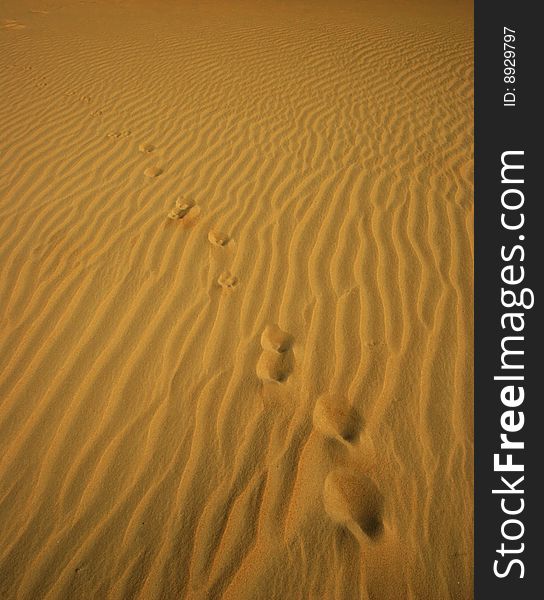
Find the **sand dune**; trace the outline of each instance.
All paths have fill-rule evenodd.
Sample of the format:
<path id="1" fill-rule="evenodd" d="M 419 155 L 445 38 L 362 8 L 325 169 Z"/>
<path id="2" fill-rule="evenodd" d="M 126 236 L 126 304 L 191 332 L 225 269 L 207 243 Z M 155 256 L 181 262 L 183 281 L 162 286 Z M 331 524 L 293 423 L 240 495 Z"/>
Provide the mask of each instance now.
<path id="1" fill-rule="evenodd" d="M 453 2 L 338 2 L 119 0 L 7 0 L 0 6 L 0 259 L 0 598 L 77 599 L 382 600 L 472 598 L 472 5 Z"/>

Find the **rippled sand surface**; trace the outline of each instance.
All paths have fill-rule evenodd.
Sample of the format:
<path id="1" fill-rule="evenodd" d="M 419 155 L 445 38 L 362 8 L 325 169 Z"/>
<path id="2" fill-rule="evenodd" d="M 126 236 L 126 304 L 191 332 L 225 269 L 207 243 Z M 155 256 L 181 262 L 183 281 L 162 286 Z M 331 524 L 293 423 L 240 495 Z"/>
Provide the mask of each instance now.
<path id="1" fill-rule="evenodd" d="M 0 6 L 0 480 L 0 597 L 8 599 L 269 600 L 467 600 L 472 598 L 472 180 L 473 37 L 471 3 L 390 0 L 362 2 L 131 0 L 4 0 Z"/>

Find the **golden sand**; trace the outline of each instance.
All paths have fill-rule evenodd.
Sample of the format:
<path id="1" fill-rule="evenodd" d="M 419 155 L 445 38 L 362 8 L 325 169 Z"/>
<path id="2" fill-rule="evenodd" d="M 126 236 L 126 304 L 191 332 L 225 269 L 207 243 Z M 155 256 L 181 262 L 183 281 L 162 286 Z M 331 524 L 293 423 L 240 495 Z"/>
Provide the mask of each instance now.
<path id="1" fill-rule="evenodd" d="M 6 0 L 0 4 L 0 462 L 0 597 L 8 599 L 271 600 L 431 600 L 472 598 L 472 28 L 471 3 L 421 0 L 349 1 Z"/>

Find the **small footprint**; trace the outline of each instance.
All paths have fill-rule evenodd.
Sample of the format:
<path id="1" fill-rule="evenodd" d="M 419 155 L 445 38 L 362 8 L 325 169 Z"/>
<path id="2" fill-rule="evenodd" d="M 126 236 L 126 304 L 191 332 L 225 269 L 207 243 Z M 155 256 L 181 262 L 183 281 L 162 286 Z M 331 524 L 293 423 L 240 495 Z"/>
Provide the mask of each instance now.
<path id="1" fill-rule="evenodd" d="M 219 231 L 211 230 L 208 234 L 208 240 L 212 245 L 220 247 L 224 247 L 233 241 L 228 234 Z"/>
<path id="2" fill-rule="evenodd" d="M 24 29 L 26 26 L 23 24 L 18 22 L 18 21 L 10 19 L 3 19 L 1 20 L 0 21 L 0 28 L 7 30 L 17 30 Z"/>
<path id="3" fill-rule="evenodd" d="M 225 271 L 218 277 L 217 282 L 218 284 L 223 290 L 228 291 L 234 289 L 238 284 L 238 278 L 230 273 L 230 271 Z"/>
<path id="4" fill-rule="evenodd" d="M 346 399 L 327 394 L 322 396 L 317 400 L 313 415 L 313 419 L 314 427 L 326 437 L 336 439 L 342 442 L 349 443 L 353 443 L 359 435 L 361 430 L 361 420 L 359 415 L 355 409 L 351 407 Z"/>
<path id="5" fill-rule="evenodd" d="M 131 135 L 131 131 L 130 130 L 126 130 L 124 131 L 119 131 L 111 132 L 107 134 L 107 137 L 117 139 L 124 137 L 127 137 Z"/>
<path id="6" fill-rule="evenodd" d="M 377 539 L 383 532 L 383 506 L 384 500 L 382 495 L 372 480 L 366 475 L 344 468 L 332 470 L 325 479 L 323 491 L 323 499 L 326 512 L 333 521 L 347 527 L 359 541 L 363 541 L 365 535 L 371 539 Z"/>
<path id="7" fill-rule="evenodd" d="M 176 206 L 172 209 L 168 215 L 169 218 L 173 220 L 182 220 L 185 225 L 189 225 L 193 224 L 200 214 L 201 210 L 199 206 L 192 201 L 180 197 L 176 202 Z"/>
<path id="8" fill-rule="evenodd" d="M 256 367 L 257 376 L 264 381 L 281 383 L 287 380 L 292 371 L 292 358 L 290 353 L 280 353 L 270 350 L 264 350 L 258 360 Z"/>
<path id="9" fill-rule="evenodd" d="M 144 173 L 145 176 L 151 178 L 155 178 L 159 176 L 163 173 L 163 169 L 159 167 L 155 166 L 154 167 L 150 167 L 145 170 Z"/>
<path id="10" fill-rule="evenodd" d="M 151 144 L 147 143 L 143 143 L 139 145 L 139 151 L 145 154 L 153 152 L 155 150 L 155 146 Z"/>

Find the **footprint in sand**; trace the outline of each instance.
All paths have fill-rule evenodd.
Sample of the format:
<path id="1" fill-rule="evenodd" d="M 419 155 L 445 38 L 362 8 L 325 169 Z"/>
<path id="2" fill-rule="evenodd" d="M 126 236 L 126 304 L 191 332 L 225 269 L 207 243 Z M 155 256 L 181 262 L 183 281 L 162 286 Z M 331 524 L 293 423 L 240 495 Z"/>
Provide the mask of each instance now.
<path id="1" fill-rule="evenodd" d="M 363 541 L 365 536 L 373 540 L 379 537 L 383 532 L 383 508 L 384 500 L 382 495 L 372 480 L 366 475 L 344 468 L 333 470 L 325 479 L 323 491 L 323 499 L 326 512 L 333 521 L 346 527 L 359 541 Z"/>
<path id="2" fill-rule="evenodd" d="M 200 214 L 201 210 L 199 206 L 190 200 L 180 197 L 176 202 L 176 206 L 172 209 L 168 215 L 169 218 L 173 220 L 181 220 L 185 225 L 189 225 L 193 224 Z"/>
<path id="3" fill-rule="evenodd" d="M 156 147 L 152 144 L 148 143 L 143 143 L 139 145 L 139 150 L 141 153 L 148 154 L 154 151 Z"/>
<path id="4" fill-rule="evenodd" d="M 346 399 L 329 394 L 325 394 L 317 400 L 313 415 L 313 419 L 314 427 L 324 435 L 325 437 L 335 439 L 343 443 L 351 444 L 357 440 L 361 430 L 361 419 L 358 413 L 349 403 Z"/>
<path id="5" fill-rule="evenodd" d="M 293 369 L 294 358 L 291 349 L 293 339 L 291 335 L 283 330 L 277 325 L 270 324 L 265 327 L 260 340 L 263 351 L 258 360 L 256 367 L 257 376 L 263 381 L 278 382 L 283 382 L 287 380 Z"/>
<path id="6" fill-rule="evenodd" d="M 264 350 L 271 350 L 278 353 L 283 353 L 290 349 L 293 341 L 292 335 L 284 331 L 276 324 L 270 324 L 266 326 L 261 335 L 261 345 Z"/>
<path id="7" fill-rule="evenodd" d="M 149 167 L 144 171 L 144 175 L 149 178 L 155 178 L 159 176 L 163 173 L 163 169 L 157 166 L 152 166 L 154 167 Z"/>
<path id="8" fill-rule="evenodd" d="M 127 137 L 131 135 L 131 131 L 130 130 L 127 130 L 123 131 L 119 131 L 109 132 L 106 136 L 110 138 L 117 139 Z"/>
<path id="9" fill-rule="evenodd" d="M 225 247 L 233 242 L 233 241 L 228 234 L 214 230 L 211 230 L 208 234 L 208 239 L 211 244 L 218 247 Z"/>
<path id="10" fill-rule="evenodd" d="M 292 357 L 290 353 L 280 353 L 270 350 L 264 350 L 259 357 L 256 367 L 256 372 L 259 379 L 269 382 L 276 382 L 281 383 L 287 380 L 292 371 Z"/>
<path id="11" fill-rule="evenodd" d="M 17 30 L 24 29 L 26 26 L 23 24 L 18 22 L 18 21 L 10 19 L 4 19 L 0 20 L 0 27 L 1 29 L 10 30 Z"/>
<path id="12" fill-rule="evenodd" d="M 230 273 L 229 271 L 225 271 L 218 277 L 217 281 L 218 285 L 225 291 L 229 291 L 235 288 L 238 284 L 238 278 Z"/>

